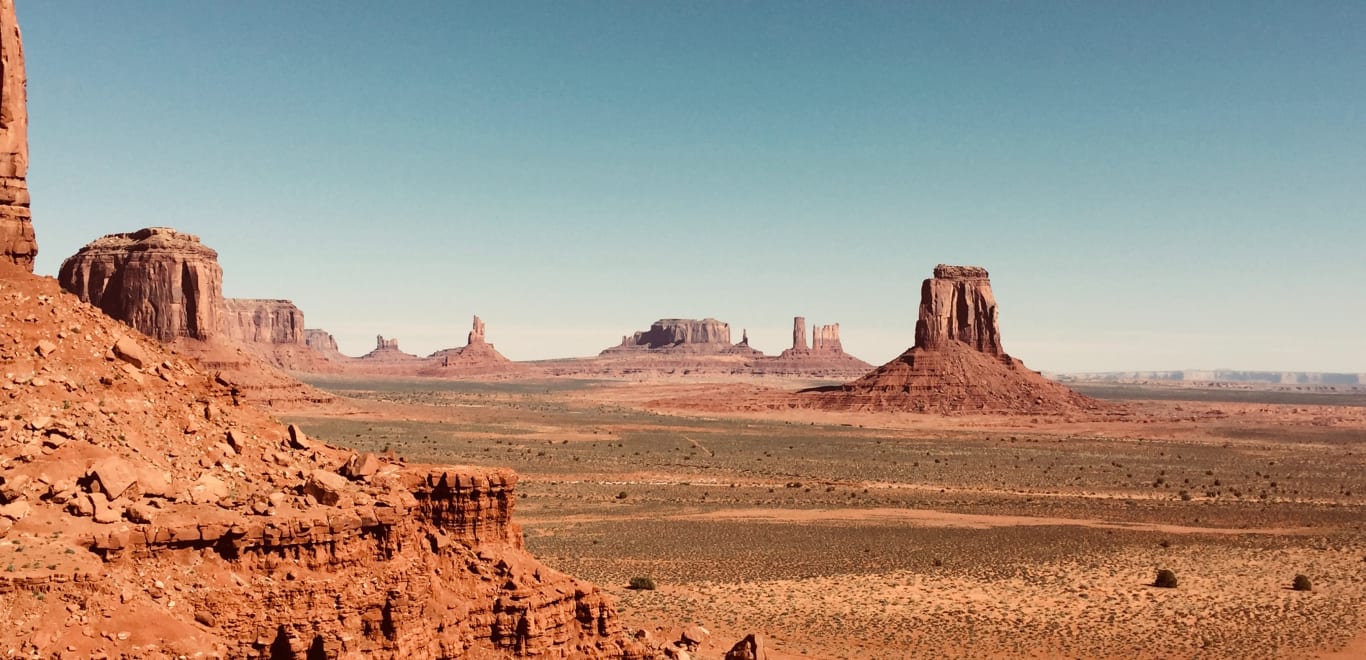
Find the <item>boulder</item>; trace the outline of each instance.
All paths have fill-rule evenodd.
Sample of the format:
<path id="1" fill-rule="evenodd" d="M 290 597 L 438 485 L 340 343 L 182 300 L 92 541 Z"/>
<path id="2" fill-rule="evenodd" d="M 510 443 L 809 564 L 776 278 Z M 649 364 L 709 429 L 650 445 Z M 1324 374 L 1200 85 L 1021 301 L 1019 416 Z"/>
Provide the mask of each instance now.
<path id="1" fill-rule="evenodd" d="M 305 494 L 311 496 L 321 504 L 332 506 L 337 505 L 344 497 L 349 485 L 348 479 L 339 474 L 325 470 L 318 469 L 311 472 L 308 477 L 303 488 Z"/>
<path id="2" fill-rule="evenodd" d="M 763 635 L 750 634 L 735 644 L 725 655 L 725 660 L 767 660 L 768 656 Z"/>
<path id="3" fill-rule="evenodd" d="M 102 492 L 110 501 L 117 500 L 130 487 L 138 481 L 138 470 L 130 463 L 120 458 L 110 457 L 99 461 L 91 468 L 89 475 L 96 479 Z"/>
<path id="4" fill-rule="evenodd" d="M 145 352 L 134 340 L 128 337 L 120 337 L 111 348 L 115 357 L 132 366 L 139 369 L 143 368 L 149 361 Z"/>

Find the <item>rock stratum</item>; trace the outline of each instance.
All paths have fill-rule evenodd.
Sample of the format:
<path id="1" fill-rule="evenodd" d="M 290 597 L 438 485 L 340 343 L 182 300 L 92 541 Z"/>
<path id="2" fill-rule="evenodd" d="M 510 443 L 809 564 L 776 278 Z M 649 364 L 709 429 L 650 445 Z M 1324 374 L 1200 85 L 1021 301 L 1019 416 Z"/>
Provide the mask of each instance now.
<path id="1" fill-rule="evenodd" d="M 22 560 L 0 576 L 4 619 L 0 644 L 26 657 L 443 658 L 465 657 L 634 658 L 649 654 L 621 633 L 613 603 L 594 587 L 542 565 L 524 551 L 513 514 L 517 477 L 505 469 L 404 464 L 399 459 L 344 451 L 282 425 L 236 396 L 231 385 L 59 289 L 55 282 L 0 263 L 0 356 L 6 364 L 0 395 L 0 543 L 23 549 Z"/>
<path id="2" fill-rule="evenodd" d="M 26 180 L 29 156 L 27 135 L 28 119 L 26 100 L 26 73 L 21 35 L 16 16 L 14 0 L 0 0 L 0 261 L 11 263 L 32 272 L 38 249 L 31 219 L 30 196 Z"/>
<path id="3" fill-rule="evenodd" d="M 846 410 L 888 410 L 948 414 L 963 413 L 1004 413 L 1059 414 L 1098 408 L 1099 403 L 1026 368 L 1022 362 L 1003 352 L 1000 334 L 998 310 L 986 269 L 977 267 L 939 265 L 922 285 L 915 345 L 898 357 L 854 381 L 841 386 L 808 390 L 798 395 L 804 404 L 823 409 Z"/>

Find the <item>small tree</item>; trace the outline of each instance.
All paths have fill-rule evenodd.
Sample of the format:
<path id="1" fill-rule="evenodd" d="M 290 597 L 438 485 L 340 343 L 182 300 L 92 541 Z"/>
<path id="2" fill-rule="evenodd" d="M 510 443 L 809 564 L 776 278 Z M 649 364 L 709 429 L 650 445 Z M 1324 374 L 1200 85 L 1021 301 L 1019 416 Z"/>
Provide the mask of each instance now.
<path id="1" fill-rule="evenodd" d="M 1172 570 L 1164 569 L 1158 570 L 1152 586 L 1162 588 L 1175 588 L 1179 585 L 1177 578 Z"/>
<path id="2" fill-rule="evenodd" d="M 629 584 L 629 588 L 635 590 L 656 590 L 656 585 L 653 579 L 647 576 L 638 576 L 630 579 Z"/>
<path id="3" fill-rule="evenodd" d="M 1312 584 L 1309 578 L 1301 573 L 1294 576 L 1292 583 L 1292 589 L 1296 591 L 1312 591 Z"/>

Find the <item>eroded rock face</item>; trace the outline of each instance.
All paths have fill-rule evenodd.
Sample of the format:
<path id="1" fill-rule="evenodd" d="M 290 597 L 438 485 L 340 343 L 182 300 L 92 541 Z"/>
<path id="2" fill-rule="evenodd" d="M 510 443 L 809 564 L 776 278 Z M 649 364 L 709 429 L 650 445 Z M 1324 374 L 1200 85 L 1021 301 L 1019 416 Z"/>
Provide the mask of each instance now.
<path id="1" fill-rule="evenodd" d="M 797 351 L 809 349 L 806 338 L 806 330 L 805 317 L 794 317 L 793 329 L 792 350 Z"/>
<path id="2" fill-rule="evenodd" d="M 1001 343 L 996 300 L 993 296 L 987 271 L 983 268 L 972 266 L 953 266 L 941 264 L 934 269 L 934 277 L 923 281 L 919 317 L 916 327 L 915 346 L 928 349 L 940 348 L 950 341 L 961 342 L 978 351 L 992 355 L 1005 355 Z"/>
<path id="3" fill-rule="evenodd" d="M 339 350 L 336 340 L 331 334 L 324 330 L 320 329 L 305 329 L 304 333 L 305 339 L 305 344 L 310 348 L 326 357 L 331 358 L 335 356 L 342 356 Z"/>
<path id="4" fill-rule="evenodd" d="M 476 314 L 473 318 L 472 328 L 467 337 L 467 345 L 485 342 L 485 324 Z"/>
<path id="5" fill-rule="evenodd" d="M 873 366 L 844 352 L 839 335 L 839 324 L 812 326 L 811 343 L 807 344 L 806 321 L 805 317 L 794 317 L 793 330 L 793 345 L 776 357 L 758 359 L 755 364 L 755 372 L 767 375 L 800 376 L 830 378 L 853 378 L 868 371 Z"/>
<path id="6" fill-rule="evenodd" d="M 244 342 L 284 345 L 305 345 L 304 314 L 290 300 L 250 299 L 229 298 L 224 300 L 224 311 L 221 320 L 225 334 L 232 339 Z"/>
<path id="7" fill-rule="evenodd" d="M 839 323 L 834 324 L 817 326 L 813 329 L 813 338 L 812 351 L 819 352 L 842 353 L 843 350 L 839 334 Z"/>
<path id="8" fill-rule="evenodd" d="M 63 288 L 145 334 L 166 342 L 179 338 L 208 339 L 219 333 L 219 316 L 224 305 L 222 295 L 222 274 L 215 251 L 202 244 L 198 237 L 162 227 L 152 227 L 133 232 L 107 235 L 85 246 L 62 264 L 58 278 Z"/>
<path id="9" fill-rule="evenodd" d="M 29 192 L 26 181 L 28 162 L 26 78 L 22 41 L 16 15 L 14 0 L 0 0 L 0 258 L 16 264 L 31 272 L 37 252 L 37 244 L 31 220 Z"/>

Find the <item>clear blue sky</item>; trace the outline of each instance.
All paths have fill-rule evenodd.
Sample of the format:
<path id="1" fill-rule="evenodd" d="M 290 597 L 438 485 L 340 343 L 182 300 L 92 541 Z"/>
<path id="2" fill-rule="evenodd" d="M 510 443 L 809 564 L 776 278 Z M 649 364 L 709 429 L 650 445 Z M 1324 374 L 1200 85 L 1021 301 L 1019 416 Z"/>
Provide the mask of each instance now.
<path id="1" fill-rule="evenodd" d="M 32 195 L 42 274 L 98 235 L 162 224 L 197 234 L 221 254 L 227 296 L 291 298 L 352 355 L 369 351 L 378 332 L 419 354 L 463 343 L 471 313 L 487 320 L 490 340 L 515 360 L 592 354 L 660 317 L 717 317 L 770 354 L 786 347 L 794 314 L 814 323 L 840 322 L 848 350 L 878 364 L 912 344 L 920 281 L 940 262 L 984 265 L 993 275 L 1007 350 L 1038 370 L 1221 368 L 1366 371 L 1366 2 L 491 2 L 18 0 L 29 78 Z"/>

